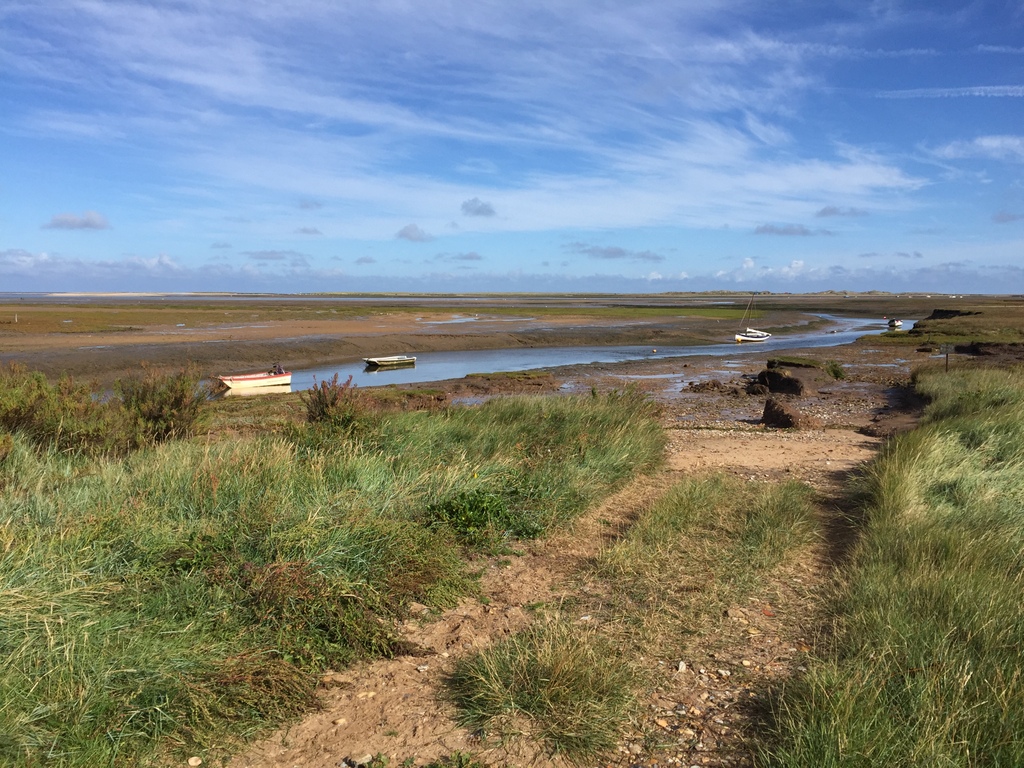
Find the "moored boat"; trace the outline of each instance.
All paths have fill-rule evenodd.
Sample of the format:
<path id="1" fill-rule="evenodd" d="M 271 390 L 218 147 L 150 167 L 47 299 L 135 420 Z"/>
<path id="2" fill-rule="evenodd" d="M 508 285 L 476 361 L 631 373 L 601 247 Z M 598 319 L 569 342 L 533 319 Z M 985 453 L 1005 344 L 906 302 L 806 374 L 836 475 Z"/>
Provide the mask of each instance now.
<path id="1" fill-rule="evenodd" d="M 376 357 L 363 359 L 367 367 L 375 368 L 414 366 L 416 362 L 416 357 L 404 355 L 393 355 L 395 356 Z"/>
<path id="2" fill-rule="evenodd" d="M 735 338 L 736 342 L 761 342 L 765 341 L 771 337 L 771 333 L 750 328 L 745 329 L 747 330 L 735 334 Z"/>
<path id="3" fill-rule="evenodd" d="M 901 328 L 903 324 L 903 320 L 892 318 L 894 319 L 889 319 L 888 324 L 889 329 L 897 329 Z"/>
<path id="4" fill-rule="evenodd" d="M 287 371 L 267 372 L 229 376 L 217 376 L 216 379 L 229 389 L 249 389 L 261 387 L 281 387 L 291 384 L 292 373 Z"/>
<path id="5" fill-rule="evenodd" d="M 735 340 L 737 343 L 744 342 L 763 342 L 770 338 L 772 334 L 768 332 L 748 327 L 746 329 L 735 334 Z M 752 294 L 749 301 L 741 321 L 744 322 L 753 316 L 754 294 Z"/>

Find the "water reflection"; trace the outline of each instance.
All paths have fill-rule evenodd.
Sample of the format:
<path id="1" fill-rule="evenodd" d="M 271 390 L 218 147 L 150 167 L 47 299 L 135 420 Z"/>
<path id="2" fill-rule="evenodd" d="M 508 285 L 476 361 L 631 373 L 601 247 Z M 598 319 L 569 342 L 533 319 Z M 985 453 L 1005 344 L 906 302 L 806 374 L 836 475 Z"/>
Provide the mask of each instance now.
<path id="1" fill-rule="evenodd" d="M 260 395 L 277 394 L 286 394 L 292 392 L 292 386 L 288 384 L 236 389 L 228 388 L 216 394 L 219 397 L 247 397 Z M 298 387 L 301 389 L 309 387 Z"/>

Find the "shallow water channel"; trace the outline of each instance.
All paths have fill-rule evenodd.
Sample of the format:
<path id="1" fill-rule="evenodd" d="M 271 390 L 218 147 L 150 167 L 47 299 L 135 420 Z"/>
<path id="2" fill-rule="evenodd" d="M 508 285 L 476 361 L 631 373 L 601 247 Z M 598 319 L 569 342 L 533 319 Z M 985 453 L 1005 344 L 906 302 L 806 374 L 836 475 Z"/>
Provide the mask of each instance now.
<path id="1" fill-rule="evenodd" d="M 341 382 L 351 375 L 353 383 L 361 387 L 429 382 L 460 378 L 469 374 L 522 371 L 573 365 L 684 357 L 703 355 L 722 356 L 762 355 L 766 352 L 795 348 L 836 346 L 852 342 L 862 336 L 887 331 L 885 320 L 820 316 L 832 323 L 827 328 L 775 336 L 765 342 L 743 344 L 729 343 L 689 346 L 583 346 L 412 353 L 417 359 L 414 367 L 368 370 L 361 361 L 293 371 L 291 391 L 303 391 L 337 373 Z"/>

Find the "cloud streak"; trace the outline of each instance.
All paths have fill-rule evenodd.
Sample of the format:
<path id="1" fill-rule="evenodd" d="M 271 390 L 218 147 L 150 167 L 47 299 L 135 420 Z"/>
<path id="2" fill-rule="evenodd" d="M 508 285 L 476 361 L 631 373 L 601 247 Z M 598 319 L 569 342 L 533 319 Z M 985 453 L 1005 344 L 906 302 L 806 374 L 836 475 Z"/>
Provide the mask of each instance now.
<path id="1" fill-rule="evenodd" d="M 770 235 L 792 237 L 807 237 L 821 235 L 830 236 L 834 233 L 826 229 L 821 229 L 811 230 L 803 225 L 795 224 L 784 224 L 780 225 L 768 224 L 763 224 L 757 226 L 754 230 L 754 234 L 759 235 Z"/>
<path id="2" fill-rule="evenodd" d="M 880 98 L 896 99 L 955 98 L 977 97 L 992 98 L 1019 98 L 1024 97 L 1024 86 L 1016 85 L 998 86 L 939 87 L 880 91 L 875 94 Z"/>
<path id="3" fill-rule="evenodd" d="M 87 211 L 80 216 L 70 213 L 62 213 L 53 216 L 50 221 L 42 226 L 43 229 L 68 230 L 102 230 L 111 228 L 108 222 L 103 215 L 94 211 Z"/>
<path id="4" fill-rule="evenodd" d="M 615 246 L 602 246 L 590 245 L 580 242 L 574 242 L 564 246 L 564 250 L 574 253 L 584 255 L 594 259 L 605 260 L 620 260 L 654 262 L 664 261 L 665 257 L 649 250 L 637 251 Z"/>
<path id="5" fill-rule="evenodd" d="M 842 208 L 835 206 L 826 206 L 815 213 L 815 217 L 821 218 L 830 217 L 861 217 L 869 215 L 867 211 L 859 208 L 847 207 L 849 208 Z"/>

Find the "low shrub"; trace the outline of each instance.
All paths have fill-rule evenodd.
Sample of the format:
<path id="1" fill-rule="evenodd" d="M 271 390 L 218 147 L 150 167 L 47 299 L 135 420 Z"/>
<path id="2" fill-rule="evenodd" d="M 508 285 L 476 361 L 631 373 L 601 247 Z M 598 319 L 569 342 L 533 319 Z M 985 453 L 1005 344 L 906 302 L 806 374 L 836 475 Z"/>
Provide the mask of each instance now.
<path id="1" fill-rule="evenodd" d="M 87 387 L 76 383 L 69 376 L 62 376 L 55 385 L 50 385 L 42 373 L 29 371 L 22 366 L 13 364 L 0 369 L 0 426 L 11 432 L 21 433 L 37 446 L 43 448 L 52 447 L 61 452 L 115 452 L 133 447 L 135 441 L 132 436 L 125 434 L 125 420 L 119 402 L 102 401 Z"/>
<path id="2" fill-rule="evenodd" d="M 300 396 L 306 410 L 306 419 L 309 424 L 327 425 L 349 431 L 353 430 L 357 427 L 361 413 L 365 410 L 365 406 L 350 375 L 345 382 L 339 384 L 337 372 L 331 379 L 316 382 L 314 377 L 314 386 Z"/>
<path id="3" fill-rule="evenodd" d="M 168 439 L 188 437 L 194 433 L 200 421 L 204 407 L 209 397 L 209 390 L 201 384 L 201 376 L 194 367 L 188 367 L 175 374 L 161 374 L 143 365 L 143 374 L 120 380 L 115 384 L 115 390 L 126 412 L 140 435 L 149 440 L 160 442 Z"/>
<path id="4" fill-rule="evenodd" d="M 511 509 L 507 498 L 503 495 L 482 489 L 457 492 L 442 501 L 430 506 L 427 513 L 432 524 L 442 522 L 450 526 L 459 538 L 467 544 L 481 546 L 496 546 L 509 537 L 524 538 L 534 538 L 543 531 L 543 526 L 524 510 Z"/>

